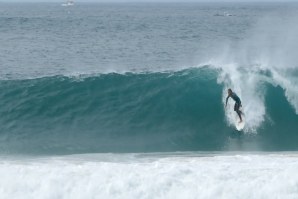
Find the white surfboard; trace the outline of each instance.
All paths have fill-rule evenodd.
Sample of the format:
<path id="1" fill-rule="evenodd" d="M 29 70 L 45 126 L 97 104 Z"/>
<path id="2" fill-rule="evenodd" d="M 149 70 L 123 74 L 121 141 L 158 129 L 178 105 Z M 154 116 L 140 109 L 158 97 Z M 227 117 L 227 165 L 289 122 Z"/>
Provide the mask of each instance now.
<path id="1" fill-rule="evenodd" d="M 235 126 L 238 131 L 242 131 L 244 129 L 245 125 L 245 118 L 243 114 L 242 117 L 242 121 L 240 124 L 240 120 L 238 114 L 237 117 L 235 119 Z"/>

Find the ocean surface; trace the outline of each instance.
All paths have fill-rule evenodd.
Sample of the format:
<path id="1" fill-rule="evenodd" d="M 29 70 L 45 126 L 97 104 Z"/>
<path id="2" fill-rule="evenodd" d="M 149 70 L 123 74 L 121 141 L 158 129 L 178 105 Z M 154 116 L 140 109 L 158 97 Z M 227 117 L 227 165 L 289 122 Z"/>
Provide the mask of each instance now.
<path id="1" fill-rule="evenodd" d="M 298 3 L 78 3 L 70 7 L 64 7 L 59 3 L 0 3 L 0 175 L 0 198 L 9 198 L 268 198 L 268 194 L 275 198 L 298 198 L 298 30 Z M 241 99 L 246 123 L 245 128 L 240 133 L 234 128 L 236 115 L 233 109 L 234 102 L 230 99 L 228 106 L 224 107 L 228 88 L 232 88 Z"/>

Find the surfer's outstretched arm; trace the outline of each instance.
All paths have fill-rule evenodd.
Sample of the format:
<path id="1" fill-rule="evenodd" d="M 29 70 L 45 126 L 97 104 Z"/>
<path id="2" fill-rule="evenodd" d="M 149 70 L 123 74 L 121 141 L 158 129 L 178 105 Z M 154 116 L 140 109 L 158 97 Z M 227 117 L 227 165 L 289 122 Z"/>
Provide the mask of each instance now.
<path id="1" fill-rule="evenodd" d="M 226 99 L 226 101 L 225 108 L 227 106 L 228 100 L 230 96 L 229 94 Z"/>

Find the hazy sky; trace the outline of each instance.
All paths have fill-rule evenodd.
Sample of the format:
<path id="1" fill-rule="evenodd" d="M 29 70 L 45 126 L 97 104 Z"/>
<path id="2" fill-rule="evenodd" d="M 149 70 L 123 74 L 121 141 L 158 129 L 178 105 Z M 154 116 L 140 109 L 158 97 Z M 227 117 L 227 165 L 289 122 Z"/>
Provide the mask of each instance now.
<path id="1" fill-rule="evenodd" d="M 284 2 L 289 1 L 294 2 L 298 2 L 298 0 L 73 0 L 76 2 L 232 2 L 230 1 L 235 2 Z M 63 2 L 67 0 L 65 0 L 0 0 L 0 2 Z"/>

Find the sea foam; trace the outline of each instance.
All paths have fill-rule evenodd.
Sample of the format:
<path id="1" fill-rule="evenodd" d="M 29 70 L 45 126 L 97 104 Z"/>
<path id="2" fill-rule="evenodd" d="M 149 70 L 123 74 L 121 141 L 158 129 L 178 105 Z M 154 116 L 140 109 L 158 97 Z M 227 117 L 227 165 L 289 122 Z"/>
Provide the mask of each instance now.
<path id="1" fill-rule="evenodd" d="M 0 198 L 7 198 L 80 198 L 167 198 L 171 199 L 176 198 L 255 198 L 298 198 L 298 154 L 282 154 L 225 154 L 173 153 L 171 154 L 147 154 L 131 155 L 127 154 L 119 155 L 113 154 L 99 155 L 84 155 L 53 157 L 31 158 L 6 159 L 2 158 L 0 165 Z"/>

